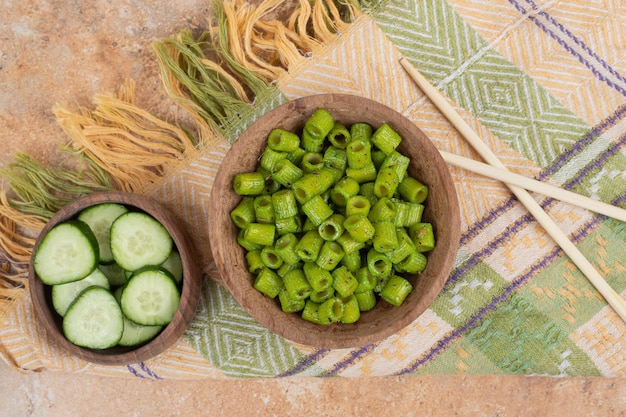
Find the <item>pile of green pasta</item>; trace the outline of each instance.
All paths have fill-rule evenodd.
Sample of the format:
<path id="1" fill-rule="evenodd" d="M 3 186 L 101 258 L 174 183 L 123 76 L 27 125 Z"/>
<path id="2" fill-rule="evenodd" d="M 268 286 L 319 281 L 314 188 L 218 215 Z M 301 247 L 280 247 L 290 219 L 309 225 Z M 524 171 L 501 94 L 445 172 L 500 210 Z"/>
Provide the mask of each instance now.
<path id="1" fill-rule="evenodd" d="M 238 228 L 238 243 L 245 248 L 248 269 L 255 277 L 253 287 L 270 298 L 278 298 L 283 311 L 287 313 L 300 312 L 303 319 L 319 324 L 354 323 L 360 318 L 361 312 L 371 310 L 380 299 L 399 307 L 414 288 L 401 274 L 415 274 L 423 271 L 428 261 L 424 253 L 434 249 L 435 241 L 432 225 L 421 221 L 428 187 L 406 173 L 411 159 L 396 150 L 402 139 L 390 125 L 384 124 L 376 129 L 366 123 L 357 123 L 347 126 L 335 120 L 328 110 L 319 108 L 308 118 L 300 135 L 276 127 L 269 133 L 266 146 L 255 171 L 239 173 L 234 177 L 233 190 L 243 198 L 229 215 Z"/>

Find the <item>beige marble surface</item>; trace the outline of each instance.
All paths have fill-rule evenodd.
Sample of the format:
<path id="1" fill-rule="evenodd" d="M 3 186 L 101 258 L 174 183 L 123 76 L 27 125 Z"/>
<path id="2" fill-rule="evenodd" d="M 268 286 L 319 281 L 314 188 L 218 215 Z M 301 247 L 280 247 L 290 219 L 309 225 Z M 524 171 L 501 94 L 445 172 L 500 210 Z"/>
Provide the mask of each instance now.
<path id="1" fill-rule="evenodd" d="M 614 416 L 626 414 L 626 381 L 618 379 L 485 376 L 480 377 L 448 376 L 393 377 L 364 379 L 304 379 L 165 381 L 147 381 L 136 379 L 114 379 L 89 375 L 51 372 L 24 374 L 11 369 L 0 361 L 0 416 L 110 416 L 114 415 L 155 416 L 199 415 L 230 416 L 336 415 L 347 416 L 449 416 L 458 415 L 499 416 Z M 113 92 L 128 77 L 137 81 L 138 103 L 162 115 L 170 115 L 171 106 L 159 89 L 157 69 L 150 48 L 150 41 L 170 35 L 182 28 L 198 29 L 205 26 L 210 5 L 204 0 L 120 0 L 113 2 L 90 0 L 3 0 L 0 18 L 0 131 L 2 135 L 1 163 L 9 163 L 18 150 L 25 150 L 45 162 L 57 159 L 56 146 L 67 140 L 55 122 L 50 109 L 55 103 L 89 106 L 94 94 Z"/>

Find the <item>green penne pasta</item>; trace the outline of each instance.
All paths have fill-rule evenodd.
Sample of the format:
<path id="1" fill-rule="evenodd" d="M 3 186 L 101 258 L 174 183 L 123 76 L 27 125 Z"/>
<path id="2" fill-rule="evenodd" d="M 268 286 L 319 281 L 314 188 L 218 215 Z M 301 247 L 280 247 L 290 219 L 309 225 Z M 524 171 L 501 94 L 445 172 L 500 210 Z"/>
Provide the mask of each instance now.
<path id="1" fill-rule="evenodd" d="M 360 195 L 356 195 L 349 198 L 346 204 L 345 210 L 346 216 L 350 216 L 354 214 L 360 214 L 367 217 L 371 208 L 370 202 L 367 198 Z"/>
<path id="2" fill-rule="evenodd" d="M 376 277 L 376 278 L 389 276 L 392 272 L 393 268 L 393 264 L 385 254 L 377 251 L 372 247 L 367 254 L 367 266 L 372 275 Z"/>
<path id="3" fill-rule="evenodd" d="M 318 311 L 320 323 L 325 324 L 329 324 L 336 323 L 340 321 L 344 311 L 344 305 L 342 301 L 337 297 L 333 297 L 323 302 L 319 307 Z"/>
<path id="4" fill-rule="evenodd" d="M 283 282 L 281 278 L 275 272 L 268 268 L 264 267 L 258 274 L 255 278 L 253 285 L 255 289 L 266 295 L 266 296 L 270 298 L 274 298 L 280 293 L 283 288 Z"/>
<path id="5" fill-rule="evenodd" d="M 283 219 L 291 217 L 298 215 L 299 211 L 295 197 L 293 191 L 289 189 L 283 189 L 274 193 L 273 193 L 271 197 L 276 219 Z"/>
<path id="6" fill-rule="evenodd" d="M 332 202 L 336 205 L 340 207 L 345 207 L 349 199 L 358 195 L 360 188 L 359 182 L 349 177 L 345 176 L 339 180 L 330 191 L 330 195 Z"/>
<path id="7" fill-rule="evenodd" d="M 333 172 L 323 167 L 318 170 L 304 175 L 292 184 L 292 189 L 298 202 L 303 203 L 315 196 L 322 194 L 331 188 L 335 182 L 335 178 Z"/>
<path id="8" fill-rule="evenodd" d="M 421 272 L 426 268 L 427 264 L 427 260 L 426 256 L 422 253 L 416 250 L 414 250 L 403 260 L 395 264 L 396 272 L 413 274 Z"/>
<path id="9" fill-rule="evenodd" d="M 380 294 L 381 298 L 391 304 L 395 306 L 400 306 L 404 301 L 413 288 L 410 282 L 404 278 L 398 275 L 392 275 L 385 285 Z"/>
<path id="10" fill-rule="evenodd" d="M 377 300 L 375 294 L 373 290 L 370 290 L 361 292 L 354 294 L 361 312 L 365 312 L 373 309 L 376 305 Z"/>
<path id="11" fill-rule="evenodd" d="M 301 260 L 297 252 L 297 245 L 299 241 L 297 237 L 294 233 L 286 233 L 278 238 L 274 246 L 274 250 L 280 257 L 283 261 L 289 264 L 296 264 Z"/>
<path id="12" fill-rule="evenodd" d="M 364 168 L 371 164 L 372 164 L 371 153 L 371 143 L 367 141 L 356 140 L 349 143 L 346 149 L 346 154 L 348 167 L 356 170 Z"/>
<path id="13" fill-rule="evenodd" d="M 361 260 L 361 255 L 359 251 L 355 251 L 350 253 L 345 253 L 341 261 L 341 264 L 347 268 L 353 273 L 357 271 L 361 266 L 362 258 Z"/>
<path id="14" fill-rule="evenodd" d="M 398 191 L 401 197 L 407 201 L 413 203 L 423 203 L 426 199 L 428 195 L 428 187 L 416 179 L 410 176 L 405 176 L 400 183 L 398 187 Z"/>
<path id="15" fill-rule="evenodd" d="M 341 298 L 344 306 L 343 313 L 341 319 L 340 318 L 341 323 L 348 324 L 355 323 L 360 319 L 361 313 L 358 301 L 355 295 L 353 294 L 348 297 Z"/>
<path id="16" fill-rule="evenodd" d="M 372 126 L 366 123 L 360 122 L 352 124 L 350 128 L 350 132 L 351 140 L 359 140 L 370 141 L 371 135 L 372 137 L 373 130 Z"/>
<path id="17" fill-rule="evenodd" d="M 373 238 L 373 246 L 376 251 L 383 253 L 387 253 L 392 251 L 398 247 L 398 242 L 396 228 L 394 221 L 381 221 L 374 223 L 375 230 L 375 234 Z"/>
<path id="18" fill-rule="evenodd" d="M 356 241 L 361 243 L 366 242 L 374 237 L 375 231 L 373 224 L 369 221 L 368 217 L 361 214 L 355 214 L 346 218 L 344 225 L 345 229 L 349 232 L 351 237 Z"/>
<path id="19" fill-rule="evenodd" d="M 375 181 L 377 174 L 376 168 L 372 161 L 369 164 L 362 168 L 358 168 L 346 167 L 346 175 L 351 178 L 355 180 L 360 184 L 367 183 L 365 182 Z"/>
<path id="20" fill-rule="evenodd" d="M 372 134 L 371 141 L 376 147 L 384 152 L 388 155 L 395 150 L 402 140 L 401 136 L 389 125 L 386 123 L 384 123 Z"/>
<path id="21" fill-rule="evenodd" d="M 345 230 L 343 224 L 345 220 L 344 216 L 338 213 L 333 214 L 321 223 L 318 228 L 318 232 L 323 239 L 329 241 L 335 241 L 342 235 Z"/>
<path id="22" fill-rule="evenodd" d="M 308 299 L 305 303 L 304 309 L 302 311 L 301 316 L 304 320 L 318 324 L 321 324 L 319 318 L 319 308 L 320 304 Z"/>
<path id="23" fill-rule="evenodd" d="M 319 303 L 321 303 L 333 297 L 334 297 L 335 293 L 334 288 L 331 286 L 329 287 L 319 291 L 315 291 L 315 290 L 310 294 L 309 299 L 314 302 Z"/>
<path id="24" fill-rule="evenodd" d="M 327 270 L 322 268 L 315 263 L 311 262 L 305 262 L 303 266 L 303 271 L 307 280 L 315 292 L 318 292 L 332 287 L 333 279 L 331 273 Z"/>
<path id="25" fill-rule="evenodd" d="M 380 169 L 392 169 L 396 175 L 399 181 L 400 181 L 405 177 L 410 163 L 410 159 L 399 152 L 394 150 L 386 156 L 383 162 L 380 166 Z"/>
<path id="26" fill-rule="evenodd" d="M 274 224 L 251 223 L 244 229 L 243 237 L 246 241 L 264 246 L 270 246 L 274 244 L 274 240 L 276 232 L 276 228 Z"/>
<path id="27" fill-rule="evenodd" d="M 306 278 L 303 271 L 301 269 L 297 269 L 289 272 L 283 277 L 284 288 L 285 288 L 290 298 L 298 300 L 302 300 L 306 299 L 310 295 L 313 290 Z"/>
<path id="28" fill-rule="evenodd" d="M 291 187 L 292 184 L 303 176 L 304 172 L 298 167 L 286 158 L 283 158 L 275 163 L 272 171 L 271 178 L 279 184 L 284 187 Z"/>
<path id="29" fill-rule="evenodd" d="M 411 203 L 406 201 L 395 199 L 391 199 L 394 203 L 396 208 L 395 223 L 397 227 L 408 227 L 421 222 L 422 216 L 425 208 L 422 204 L 418 203 Z"/>
<path id="30" fill-rule="evenodd" d="M 307 201 L 301 206 L 302 210 L 307 217 L 311 220 L 314 225 L 318 226 L 325 220 L 331 216 L 334 212 L 332 209 L 324 200 L 320 195 L 315 195 Z"/>
<path id="31" fill-rule="evenodd" d="M 397 210 L 395 202 L 392 199 L 384 197 L 377 200 L 371 209 L 368 215 L 368 219 L 373 223 L 384 221 L 390 221 L 395 220 L 396 216 L 396 210 Z"/>
<path id="32" fill-rule="evenodd" d="M 409 233 L 415 244 L 416 248 L 420 252 L 426 252 L 430 251 L 434 249 L 435 243 L 433 228 L 431 223 L 418 223 L 409 227 Z"/>
<path id="33" fill-rule="evenodd" d="M 312 115 L 306 120 L 303 131 L 308 133 L 312 136 L 316 138 L 320 138 L 324 139 L 335 126 L 335 122 L 331 114 L 325 109 L 320 108 L 314 111 Z"/>
<path id="34" fill-rule="evenodd" d="M 230 217 L 234 224 L 240 229 L 246 228 L 248 224 L 256 220 L 255 214 L 254 203 L 254 197 L 245 196 L 238 204 L 230 213 Z"/>
<path id="35" fill-rule="evenodd" d="M 391 251 L 386 253 L 386 254 L 397 269 L 397 264 L 406 259 L 412 252 L 416 250 L 414 243 L 412 239 L 409 235 L 405 228 L 396 228 L 397 241 L 398 243 L 396 248 Z"/>
<path id="36" fill-rule="evenodd" d="M 277 162 L 283 159 L 286 159 L 287 153 L 285 152 L 280 152 L 276 151 L 269 147 L 266 147 L 261 157 L 260 162 L 260 166 L 270 172 L 273 172 L 275 166 Z"/>
<path id="37" fill-rule="evenodd" d="M 324 166 L 334 168 L 339 170 L 342 177 L 347 165 L 347 154 L 345 149 L 340 148 L 333 146 L 329 146 L 324 153 L 323 160 Z"/>
<path id="38" fill-rule="evenodd" d="M 278 296 L 282 311 L 286 313 L 295 313 L 301 311 L 305 305 L 305 301 L 302 299 L 298 299 L 292 298 L 284 287 L 279 292 Z"/>
<path id="39" fill-rule="evenodd" d="M 237 235 L 237 241 L 239 245 L 243 247 L 246 251 L 258 250 L 262 249 L 263 245 L 247 240 L 245 236 L 246 232 L 247 229 L 240 229 L 240 230 Z"/>
<path id="40" fill-rule="evenodd" d="M 374 183 L 375 182 L 371 181 L 369 182 L 361 183 L 360 186 L 360 193 L 363 197 L 367 198 L 370 203 L 370 206 L 373 207 L 376 203 L 378 201 L 378 197 L 375 196 L 374 191 Z"/>
<path id="41" fill-rule="evenodd" d="M 291 152 L 287 152 L 286 159 L 290 160 L 293 164 L 302 168 L 301 165 L 303 159 L 305 154 L 307 153 L 307 151 L 301 148 L 297 148 L 297 149 Z"/>
<path id="42" fill-rule="evenodd" d="M 248 267 L 248 271 L 254 275 L 257 275 L 264 266 L 265 266 L 261 257 L 261 251 L 257 249 L 255 250 L 247 251 L 245 256 Z"/>
<path id="43" fill-rule="evenodd" d="M 374 184 L 374 194 L 379 198 L 389 198 L 393 197 L 399 184 L 399 180 L 395 172 L 392 168 L 381 168 L 377 173 Z"/>
<path id="44" fill-rule="evenodd" d="M 331 241 L 325 241 L 320 250 L 318 257 L 315 262 L 318 266 L 329 271 L 330 271 L 337 267 L 341 261 L 345 254 L 342 248 L 338 243 Z"/>
<path id="45" fill-rule="evenodd" d="M 341 266 L 333 270 L 331 274 L 333 278 L 333 287 L 338 295 L 342 297 L 347 297 L 353 294 L 356 289 L 358 285 L 358 282 L 354 275 L 350 272 L 348 268 L 344 266 Z"/>
<path id="46" fill-rule="evenodd" d="M 324 241 L 316 229 L 314 229 L 305 233 L 300 239 L 296 246 L 296 252 L 300 259 L 305 262 L 315 262 L 324 243 Z"/>
<path id="47" fill-rule="evenodd" d="M 274 207 L 271 195 L 262 195 L 254 198 L 254 210 L 255 214 L 256 222 L 261 223 L 268 223 L 272 224 L 275 223 L 275 218 Z"/>
<path id="48" fill-rule="evenodd" d="M 375 287 L 377 282 L 377 278 L 373 275 L 367 266 L 363 266 L 356 271 L 354 275 L 357 280 L 358 284 L 354 292 L 359 293 L 367 291 L 372 291 Z"/>
<path id="49" fill-rule="evenodd" d="M 328 134 L 327 137 L 332 146 L 342 149 L 345 149 L 348 143 L 351 139 L 350 131 L 345 125 L 339 122 L 335 121 L 334 125 Z"/>
<path id="50" fill-rule="evenodd" d="M 348 231 L 344 231 L 344 233 L 336 239 L 336 242 L 341 245 L 343 250 L 346 255 L 352 254 L 353 252 L 357 252 L 361 249 L 365 247 L 365 243 L 356 241 L 351 235 Z M 344 224 L 345 226 L 345 221 Z"/>
<path id="51" fill-rule="evenodd" d="M 273 246 L 264 246 L 260 252 L 261 259 L 264 265 L 268 268 L 274 270 L 278 269 L 283 264 L 283 260 Z"/>
<path id="52" fill-rule="evenodd" d="M 240 173 L 235 176 L 233 184 L 233 190 L 239 195 L 258 195 L 264 192 L 266 187 L 265 178 L 262 173 L 256 172 L 247 172 L 243 173 Z"/>
<path id="53" fill-rule="evenodd" d="M 278 219 L 275 220 L 276 234 L 280 236 L 290 233 L 297 233 L 301 232 L 303 228 L 301 218 L 298 214 L 290 217 Z"/>
<path id="54" fill-rule="evenodd" d="M 287 131 L 283 129 L 276 128 L 271 130 L 268 136 L 268 146 L 274 150 L 280 152 L 286 152 L 288 153 L 296 151 L 300 145 L 300 139 L 298 135 L 294 133 Z"/>
<path id="55" fill-rule="evenodd" d="M 304 174 L 308 174 L 320 170 L 324 165 L 324 159 L 322 154 L 318 152 L 306 152 L 303 156 L 301 161 L 300 166 Z"/>
<path id="56" fill-rule="evenodd" d="M 282 278 L 289 272 L 293 270 L 300 269 L 302 269 L 303 264 L 302 262 L 298 262 L 294 264 L 291 264 L 284 262 L 282 266 L 276 271 L 278 275 Z"/>

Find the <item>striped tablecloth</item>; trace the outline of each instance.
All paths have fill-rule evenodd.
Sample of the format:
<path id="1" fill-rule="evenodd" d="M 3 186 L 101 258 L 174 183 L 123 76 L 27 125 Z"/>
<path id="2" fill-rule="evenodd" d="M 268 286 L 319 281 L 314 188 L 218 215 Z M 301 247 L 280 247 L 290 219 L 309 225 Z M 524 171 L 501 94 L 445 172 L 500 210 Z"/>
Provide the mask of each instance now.
<path id="1" fill-rule="evenodd" d="M 350 19 L 334 16 L 330 3 L 315 1 L 336 30 L 316 29 L 317 40 L 305 51 L 295 48 L 282 64 L 263 65 L 248 58 L 241 84 L 255 95 L 236 110 L 214 117 L 184 105 L 173 89 L 167 92 L 196 117 L 194 127 L 203 140 L 166 167 L 164 174 L 149 181 L 141 191 L 164 202 L 187 220 L 202 254 L 203 290 L 196 317 L 180 341 L 172 348 L 150 361 L 122 367 L 97 366 L 70 357 L 38 330 L 26 290 L 12 290 L 0 327 L 0 351 L 7 362 L 22 370 L 46 369 L 146 378 L 206 378 L 300 376 L 336 376 L 353 377 L 410 374 L 535 374 L 559 376 L 623 376 L 626 372 L 626 326 L 584 276 L 501 182 L 450 167 L 461 205 L 462 239 L 455 265 L 442 293 L 427 311 L 406 328 L 380 342 L 353 349 L 326 350 L 297 345 L 269 332 L 248 316 L 223 287 L 212 263 L 206 223 L 208 202 L 214 175 L 230 146 L 251 122 L 277 105 L 302 96 L 324 92 L 347 93 L 368 97 L 390 106 L 414 121 L 440 149 L 472 158 L 478 158 L 467 143 L 414 84 L 398 62 L 405 57 L 439 89 L 511 170 L 626 209 L 626 6 L 617 1 L 447 0 L 363 1 Z M 622 222 L 536 194 L 535 198 L 620 295 L 626 287 L 626 227 Z M 226 1 L 216 14 L 232 24 L 224 10 L 246 10 L 242 1 Z M 234 51 L 236 41 L 231 24 L 228 48 Z M 240 19 L 253 21 L 253 7 Z"/>

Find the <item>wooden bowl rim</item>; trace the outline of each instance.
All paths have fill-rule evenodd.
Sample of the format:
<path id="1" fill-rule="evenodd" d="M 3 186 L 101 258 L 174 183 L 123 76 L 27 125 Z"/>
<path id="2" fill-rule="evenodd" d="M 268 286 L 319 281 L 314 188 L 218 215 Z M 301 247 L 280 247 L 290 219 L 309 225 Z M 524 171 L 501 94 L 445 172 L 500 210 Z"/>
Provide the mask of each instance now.
<path id="1" fill-rule="evenodd" d="M 89 362 L 105 365 L 126 365 L 147 360 L 161 353 L 173 345 L 182 335 L 194 316 L 199 301 L 201 284 L 201 272 L 197 262 L 196 250 L 182 223 L 170 210 L 154 199 L 142 195 L 119 191 L 103 191 L 83 196 L 69 203 L 56 213 L 46 224 L 37 237 L 29 264 L 29 289 L 36 318 L 54 341 L 70 354 Z M 71 343 L 64 337 L 61 326 L 61 318 L 52 307 L 49 295 L 49 287 L 42 282 L 34 271 L 34 255 L 46 233 L 54 226 L 77 215 L 82 209 L 101 203 L 119 203 L 150 214 L 166 228 L 172 237 L 176 248 L 180 251 L 183 264 L 183 278 L 180 305 L 171 322 L 152 340 L 137 347 L 117 347 L 101 350 L 97 350 L 80 347 Z"/>
<path id="2" fill-rule="evenodd" d="M 423 313 L 442 290 L 446 280 L 452 269 L 460 243 L 460 216 L 456 192 L 452 178 L 445 162 L 430 139 L 410 120 L 398 112 L 385 105 L 367 98 L 346 94 L 317 94 L 296 99 L 280 105 L 264 115 L 252 124 L 248 128 L 233 145 L 222 162 L 215 179 L 209 206 L 209 230 L 212 253 L 224 284 L 244 310 L 263 326 L 282 337 L 300 344 L 320 348 L 353 348 L 381 340 L 401 330 Z M 432 163 L 437 165 L 441 181 L 445 188 L 442 192 L 450 208 L 447 221 L 450 225 L 448 242 L 438 241 L 441 250 L 449 251 L 441 256 L 444 269 L 433 275 L 433 285 L 425 291 L 426 305 L 417 300 L 418 308 L 411 308 L 395 322 L 387 326 L 382 325 L 375 328 L 368 328 L 366 336 L 358 335 L 354 332 L 342 330 L 354 325 L 323 326 L 324 331 L 310 332 L 310 325 L 319 326 L 299 318 L 299 322 L 292 320 L 293 327 L 285 328 L 279 323 L 284 317 L 273 317 L 267 312 L 268 304 L 264 301 L 255 300 L 263 304 L 250 305 L 245 289 L 239 287 L 240 282 L 233 278 L 233 268 L 243 268 L 246 260 L 239 259 L 238 265 L 224 264 L 225 250 L 220 244 L 224 230 L 227 212 L 223 207 L 224 196 L 231 191 L 225 188 L 229 185 L 225 178 L 233 170 L 228 166 L 236 152 L 250 153 L 250 148 L 259 140 L 258 135 L 267 134 L 272 127 L 263 126 L 264 121 L 271 118 L 281 112 L 290 112 L 302 114 L 307 110 L 310 114 L 314 108 L 325 107 L 333 114 L 333 105 L 357 101 L 370 111 L 379 113 L 391 123 L 392 119 L 402 121 L 404 128 L 411 132 L 410 136 L 418 141 L 433 159 Z M 251 274 L 246 271 L 241 273 L 248 276 L 249 287 L 251 287 Z M 261 128 L 265 131 L 254 133 Z"/>

